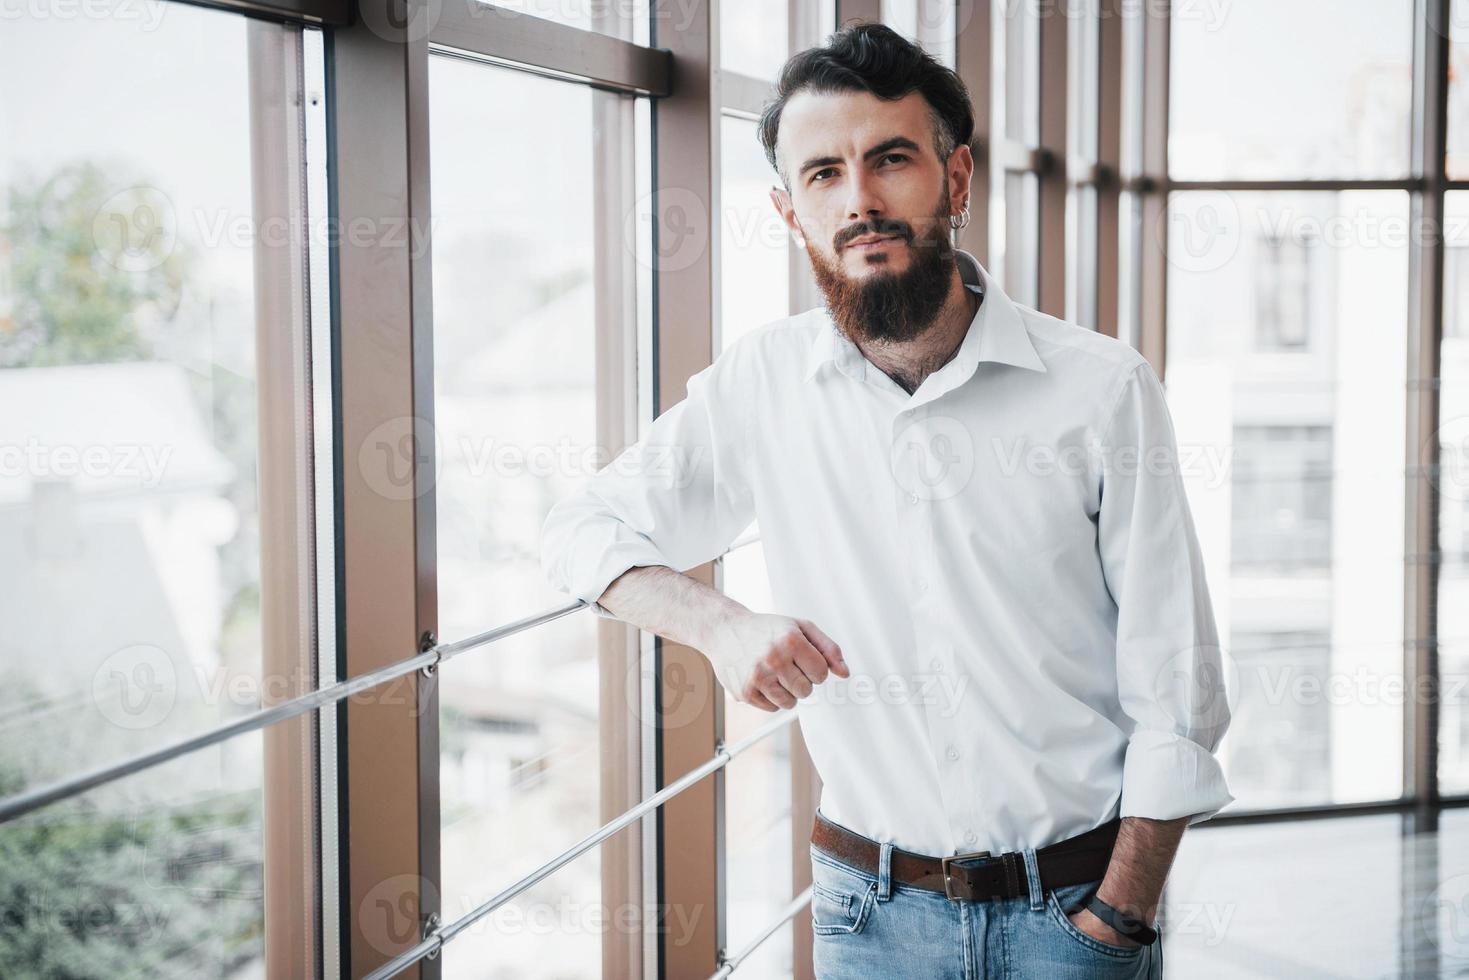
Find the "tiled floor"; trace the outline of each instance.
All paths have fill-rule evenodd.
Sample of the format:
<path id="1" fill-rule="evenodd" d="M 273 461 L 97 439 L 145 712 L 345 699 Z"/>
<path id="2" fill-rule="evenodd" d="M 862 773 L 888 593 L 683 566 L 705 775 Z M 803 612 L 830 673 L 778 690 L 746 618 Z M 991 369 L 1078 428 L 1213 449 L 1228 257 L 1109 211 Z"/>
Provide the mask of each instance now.
<path id="1" fill-rule="evenodd" d="M 1179 980 L 1253 978 L 1312 980 L 1330 978 L 1469 977 L 1469 809 L 1442 810 L 1437 832 L 1415 832 L 1411 817 L 1372 815 L 1235 826 L 1200 827 L 1186 833 L 1167 885 L 1163 915 L 1165 976 Z"/>

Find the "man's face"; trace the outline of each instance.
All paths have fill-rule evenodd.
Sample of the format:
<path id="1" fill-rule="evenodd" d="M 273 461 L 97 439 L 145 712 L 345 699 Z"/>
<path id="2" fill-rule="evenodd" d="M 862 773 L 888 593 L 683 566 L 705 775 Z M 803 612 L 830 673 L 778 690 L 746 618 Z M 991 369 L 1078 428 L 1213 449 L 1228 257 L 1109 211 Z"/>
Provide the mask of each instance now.
<path id="1" fill-rule="evenodd" d="M 934 320 L 948 295 L 955 267 L 948 220 L 954 199 L 967 200 L 972 158 L 967 147 L 959 147 L 946 162 L 938 158 L 935 148 L 929 103 L 916 91 L 897 101 L 885 101 L 865 92 L 818 94 L 803 91 L 792 97 L 782 113 L 777 150 L 790 182 L 790 193 L 772 189 L 772 199 L 787 224 L 807 248 L 816 280 L 839 327 L 852 339 L 905 340 L 921 334 Z"/>

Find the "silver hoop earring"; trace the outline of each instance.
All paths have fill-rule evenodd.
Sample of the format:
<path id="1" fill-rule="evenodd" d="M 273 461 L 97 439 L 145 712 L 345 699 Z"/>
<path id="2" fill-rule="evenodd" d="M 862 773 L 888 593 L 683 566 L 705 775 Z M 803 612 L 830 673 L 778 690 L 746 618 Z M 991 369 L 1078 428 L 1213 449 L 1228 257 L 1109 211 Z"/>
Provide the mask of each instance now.
<path id="1" fill-rule="evenodd" d="M 950 215 L 949 220 L 951 227 L 956 230 L 962 229 L 968 225 L 971 219 L 969 208 L 966 205 L 958 216 Z"/>

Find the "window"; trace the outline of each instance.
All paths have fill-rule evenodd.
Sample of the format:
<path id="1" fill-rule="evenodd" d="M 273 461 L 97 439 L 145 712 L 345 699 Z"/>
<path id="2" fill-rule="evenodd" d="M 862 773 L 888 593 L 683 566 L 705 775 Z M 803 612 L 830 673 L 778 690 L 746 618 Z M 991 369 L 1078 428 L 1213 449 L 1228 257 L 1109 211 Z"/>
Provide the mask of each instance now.
<path id="1" fill-rule="evenodd" d="M 1377 177 L 1404 177 L 1408 168 L 1414 5 L 1408 0 L 1299 0 L 1289 3 L 1232 4 L 1228 8 L 1184 3 L 1173 7 L 1168 153 L 1171 177 L 1188 180 Z M 1301 39 L 1329 35 L 1334 39 L 1329 46 L 1312 46 L 1304 58 Z"/>
<path id="2" fill-rule="evenodd" d="M 1328 426 L 1235 426 L 1235 455 L 1232 485 L 1232 557 L 1235 570 L 1255 567 L 1292 569 L 1326 568 L 1330 565 L 1332 540 L 1331 491 L 1332 429 Z"/>
<path id="3" fill-rule="evenodd" d="M 1240 671 L 1248 673 L 1251 647 L 1271 646 L 1251 637 L 1310 634 L 1328 645 L 1329 681 L 1356 692 L 1364 678 L 1402 677 L 1405 506 L 1403 455 L 1409 195 L 1401 190 L 1351 190 L 1301 192 L 1175 191 L 1168 201 L 1167 344 L 1166 388 L 1195 525 L 1203 548 L 1222 643 Z M 1297 805 L 1395 798 L 1401 793 L 1402 702 L 1373 691 L 1326 700 L 1311 717 L 1312 732 L 1329 732 L 1327 781 L 1303 785 L 1292 802 Z M 1254 797 L 1238 792 L 1240 809 L 1279 803 L 1282 773 L 1319 767 L 1306 741 L 1290 741 L 1303 755 L 1277 760 L 1278 774 L 1239 770 Z M 1226 774 L 1236 773 L 1235 747 L 1269 745 L 1274 735 L 1249 730 L 1254 719 L 1291 717 L 1290 725 L 1305 725 L 1304 715 L 1284 706 L 1247 709 L 1225 740 Z"/>
<path id="4" fill-rule="evenodd" d="M 468 60 L 434 56 L 430 61 L 434 309 L 435 419 L 440 467 L 434 484 L 437 504 L 439 621 L 443 639 L 452 641 L 566 602 L 545 582 L 539 566 L 539 531 L 550 505 L 610 460 L 622 410 L 598 399 L 598 334 L 633 342 L 623 331 L 634 330 L 632 264 L 604 263 L 606 229 L 596 217 L 606 209 L 618 214 L 633 176 L 615 171 L 616 154 L 598 150 L 599 140 L 614 146 L 632 138 L 633 99 Z M 558 619 L 444 666 L 440 684 L 442 901 L 448 917 L 462 916 L 615 816 L 603 812 L 601 688 L 596 617 L 581 614 Z M 594 975 L 600 970 L 602 934 L 584 926 L 603 904 L 601 849 L 593 849 L 470 930 L 444 953 L 445 976 L 482 976 L 499 970 L 520 977 Z M 500 133 L 528 134 L 540 149 L 527 155 L 498 153 Z"/>
<path id="5" fill-rule="evenodd" d="M 1311 258 L 1318 243 L 1312 233 L 1304 232 L 1296 236 L 1265 234 L 1256 246 L 1256 270 L 1254 282 L 1256 293 L 1256 343 L 1259 350 L 1302 350 L 1308 345 L 1310 333 Z"/>
<path id="6" fill-rule="evenodd" d="M 49 16 L 42 6 L 8 12 L 0 61 L 0 554 L 0 664 L 0 796 L 132 757 L 311 689 L 316 679 L 318 635 L 328 644 L 334 628 L 329 605 L 316 622 L 312 487 L 331 501 L 330 470 L 313 457 L 313 410 L 329 421 L 325 322 L 308 321 L 307 246 L 308 199 L 325 178 L 317 157 L 305 155 L 306 125 L 320 125 L 320 35 L 186 4 L 146 10 L 122 3 L 89 8 L 87 17 Z M 309 718 L 188 754 L 0 825 L 0 964 L 49 977 L 91 970 L 114 975 L 315 975 L 318 952 L 308 928 L 292 947 L 265 948 L 265 902 L 304 915 L 315 910 L 315 730 Z M 304 76 L 308 96 L 300 115 L 284 112 L 280 94 Z"/>
<path id="7" fill-rule="evenodd" d="M 727 949 L 736 950 L 755 940 L 794 895 L 790 841 L 807 830 L 792 826 L 790 735 L 782 732 L 762 740 L 728 766 L 725 775 Z M 767 191 L 777 179 L 758 142 L 755 123 L 725 115 L 721 127 L 721 189 L 724 220 L 721 232 L 721 341 L 725 349 L 746 333 L 790 313 L 790 234 L 771 202 Z M 734 550 L 721 561 L 723 591 L 756 612 L 774 612 L 761 545 L 757 542 Z M 789 975 L 794 966 L 790 929 L 784 929 L 763 942 L 741 969 L 769 976 Z M 770 713 L 739 702 L 725 689 L 724 741 L 740 740 L 771 720 Z M 753 523 L 741 537 L 759 534 L 758 524 Z"/>
<path id="8" fill-rule="evenodd" d="M 1454 191 L 1446 194 L 1446 222 L 1444 335 L 1440 351 L 1439 427 L 1436 433 L 1439 452 L 1439 546 L 1443 554 L 1439 567 L 1437 604 L 1440 666 L 1444 701 L 1441 709 L 1439 771 L 1445 793 L 1469 791 L 1469 304 L 1469 290 L 1465 290 L 1464 277 L 1469 274 L 1469 241 L 1463 231 L 1469 221 L 1469 191 Z"/>

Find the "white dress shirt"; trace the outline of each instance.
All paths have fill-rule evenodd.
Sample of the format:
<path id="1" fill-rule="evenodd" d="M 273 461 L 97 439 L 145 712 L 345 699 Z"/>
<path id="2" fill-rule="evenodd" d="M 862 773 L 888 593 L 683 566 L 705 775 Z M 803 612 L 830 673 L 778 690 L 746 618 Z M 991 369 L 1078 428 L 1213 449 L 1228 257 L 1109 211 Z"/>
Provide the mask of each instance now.
<path id="1" fill-rule="evenodd" d="M 1149 363 L 1128 344 L 1014 303 L 970 253 L 959 250 L 961 277 L 984 298 L 955 356 L 909 395 L 837 331 L 825 306 L 764 325 L 741 338 L 689 381 L 687 397 L 653 422 L 642 439 L 551 510 L 542 529 L 542 567 L 556 587 L 593 603 L 616 577 L 633 566 L 664 565 L 684 571 L 717 557 L 757 518 L 775 607 L 768 611 L 811 620 L 840 645 L 852 677 L 831 675 L 795 708 L 821 782 L 823 814 L 875 840 L 932 855 L 1042 847 L 1120 816 L 1206 819 L 1233 800 L 1214 752 L 1229 723 L 1216 627 L 1163 389 Z"/>

